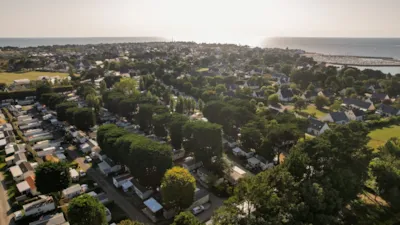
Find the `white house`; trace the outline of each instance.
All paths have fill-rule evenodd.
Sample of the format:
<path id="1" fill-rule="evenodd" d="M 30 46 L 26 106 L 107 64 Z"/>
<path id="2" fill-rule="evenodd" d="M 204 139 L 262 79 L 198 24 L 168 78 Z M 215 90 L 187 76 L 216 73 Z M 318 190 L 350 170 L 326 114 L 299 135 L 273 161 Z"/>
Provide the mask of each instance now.
<path id="1" fill-rule="evenodd" d="M 78 171 L 72 168 L 70 168 L 69 171 L 71 179 L 73 182 L 79 181 L 79 173 L 77 172 Z"/>
<path id="2" fill-rule="evenodd" d="M 11 168 L 9 169 L 12 175 L 14 181 L 16 182 L 20 182 L 24 180 L 23 173 L 21 169 L 17 164 L 16 166 L 9 167 Z"/>
<path id="3" fill-rule="evenodd" d="M 73 185 L 67 188 L 62 191 L 62 196 L 67 199 L 71 199 L 79 195 L 80 195 L 82 190 L 80 185 L 78 184 L 74 184 L 76 185 Z"/>
<path id="4" fill-rule="evenodd" d="M 309 124 L 307 131 L 308 133 L 314 135 L 314 136 L 318 136 L 323 133 L 327 130 L 330 129 L 327 123 L 325 122 L 323 122 L 315 118 L 311 117 L 308 118 Z"/>
<path id="5" fill-rule="evenodd" d="M 148 198 L 153 194 L 153 190 L 142 186 L 137 180 L 134 179 L 130 181 L 133 183 L 133 187 L 136 194 L 143 200 Z"/>
<path id="6" fill-rule="evenodd" d="M 197 161 L 193 158 L 195 157 L 186 157 L 183 162 L 182 167 L 188 170 L 188 171 L 192 171 L 201 167 L 204 164 L 200 161 L 201 162 L 195 162 Z"/>
<path id="7" fill-rule="evenodd" d="M 113 177 L 113 183 L 116 188 L 120 188 L 122 185 L 124 183 L 133 179 L 133 176 L 131 174 L 127 173 L 126 174 L 118 175 L 120 176 Z"/>
<path id="8" fill-rule="evenodd" d="M 41 195 L 40 195 L 37 200 L 34 201 L 27 204 L 23 205 L 23 209 L 14 213 L 15 219 L 15 220 L 19 220 L 23 218 L 23 217 L 40 215 L 45 213 L 48 212 L 55 210 L 56 208 L 53 198 L 51 196 Z"/>
<path id="9" fill-rule="evenodd" d="M 110 158 L 106 157 L 102 157 L 103 159 L 104 160 L 100 163 L 98 165 L 99 170 L 105 175 L 107 176 L 111 173 L 113 173 L 117 172 L 121 170 L 121 165 L 115 164 Z"/>
<path id="10" fill-rule="evenodd" d="M 349 120 L 347 116 L 344 112 L 332 112 L 330 113 L 321 119 L 321 121 L 331 122 L 339 124 L 346 124 L 350 121 Z"/>

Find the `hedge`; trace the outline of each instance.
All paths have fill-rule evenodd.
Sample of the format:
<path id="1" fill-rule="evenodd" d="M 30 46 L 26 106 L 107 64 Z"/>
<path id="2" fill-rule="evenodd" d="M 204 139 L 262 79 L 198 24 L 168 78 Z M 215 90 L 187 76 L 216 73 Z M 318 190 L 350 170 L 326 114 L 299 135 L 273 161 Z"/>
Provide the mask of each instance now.
<path id="1" fill-rule="evenodd" d="M 374 129 L 383 127 L 387 127 L 393 125 L 399 125 L 400 123 L 400 116 L 392 116 L 392 117 L 380 119 L 381 120 L 374 120 L 366 121 L 367 127 L 370 129 Z"/>
<path id="2" fill-rule="evenodd" d="M 26 90 L 18 91 L 4 92 L 0 92 L 0 100 L 11 99 L 24 99 L 29 96 L 36 96 L 36 89 L 30 89 Z M 66 86 L 62 86 L 54 87 L 51 89 L 55 92 L 65 92 L 74 90 L 72 85 L 68 85 Z"/>

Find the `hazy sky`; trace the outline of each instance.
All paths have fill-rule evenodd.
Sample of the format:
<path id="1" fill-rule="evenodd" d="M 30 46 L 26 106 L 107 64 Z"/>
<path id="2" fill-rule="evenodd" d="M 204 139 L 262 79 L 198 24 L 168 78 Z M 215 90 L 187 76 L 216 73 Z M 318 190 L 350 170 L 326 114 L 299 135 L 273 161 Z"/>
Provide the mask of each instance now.
<path id="1" fill-rule="evenodd" d="M 158 36 L 170 38 L 189 37 L 200 37 L 204 39 L 221 39 L 228 37 L 298 36 L 363 37 L 400 37 L 400 0 L 0 0 L 0 37 L 77 37 Z"/>

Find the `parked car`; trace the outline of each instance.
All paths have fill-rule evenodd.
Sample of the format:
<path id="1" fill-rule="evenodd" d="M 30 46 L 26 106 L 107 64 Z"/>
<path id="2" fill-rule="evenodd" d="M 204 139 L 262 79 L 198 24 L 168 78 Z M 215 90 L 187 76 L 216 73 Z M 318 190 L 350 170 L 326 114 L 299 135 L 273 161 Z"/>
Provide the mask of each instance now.
<path id="1" fill-rule="evenodd" d="M 204 209 L 205 209 L 203 205 L 199 205 L 201 206 L 194 207 L 192 210 L 192 213 L 195 215 L 197 215 L 204 211 Z"/>
<path id="2" fill-rule="evenodd" d="M 85 156 L 85 162 L 89 163 L 92 162 L 92 158 L 89 156 Z"/>

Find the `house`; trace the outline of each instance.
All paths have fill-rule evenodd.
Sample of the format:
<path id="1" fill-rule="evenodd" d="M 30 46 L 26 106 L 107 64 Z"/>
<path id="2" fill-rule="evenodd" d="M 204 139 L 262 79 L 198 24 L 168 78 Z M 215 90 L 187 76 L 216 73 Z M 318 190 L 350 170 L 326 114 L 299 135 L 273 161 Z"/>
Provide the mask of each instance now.
<path id="1" fill-rule="evenodd" d="M 350 121 L 363 121 L 364 119 L 365 113 L 364 111 L 357 108 L 353 108 L 353 109 L 345 111 L 346 116 L 347 116 Z"/>
<path id="2" fill-rule="evenodd" d="M 290 77 L 284 76 L 286 77 L 282 77 L 278 78 L 276 84 L 280 86 L 285 85 L 291 84 L 290 83 Z"/>
<path id="3" fill-rule="evenodd" d="M 325 90 L 323 90 L 318 92 L 318 96 L 320 96 L 325 97 L 330 99 L 330 98 L 334 97 L 334 94 L 331 90 L 327 89 Z"/>
<path id="4" fill-rule="evenodd" d="M 67 188 L 62 191 L 62 196 L 67 199 L 71 199 L 81 194 L 82 190 L 80 185 L 78 184 L 74 184 L 76 185 L 73 185 Z"/>
<path id="5" fill-rule="evenodd" d="M 200 168 L 196 170 L 198 171 L 196 173 L 200 180 L 201 181 L 205 183 L 206 185 L 210 184 L 214 184 L 214 185 L 223 180 L 219 179 L 215 181 L 212 179 L 216 176 L 213 174 L 208 170 L 203 167 Z"/>
<path id="6" fill-rule="evenodd" d="M 158 221 L 158 217 L 162 217 L 162 212 L 163 206 L 159 203 L 153 198 L 149 198 L 148 200 L 144 201 L 144 205 L 147 207 L 142 210 L 144 213 L 144 214 L 148 216 L 154 223 Z"/>
<path id="7" fill-rule="evenodd" d="M 70 168 L 69 171 L 71 179 L 73 182 L 79 181 L 79 172 L 78 174 L 77 170 Z"/>
<path id="8" fill-rule="evenodd" d="M 236 147 L 232 149 L 232 152 L 235 156 L 248 158 L 252 157 L 254 154 L 254 152 L 242 150 L 241 148 L 237 147 Z"/>
<path id="9" fill-rule="evenodd" d="M 304 92 L 302 96 L 301 97 L 306 100 L 311 101 L 315 100 L 315 99 L 318 95 L 319 94 L 315 91 L 311 91 L 309 90 L 305 92 Z"/>
<path id="10" fill-rule="evenodd" d="M 292 101 L 292 100 L 294 96 L 292 89 L 288 88 L 282 89 L 282 88 L 278 90 L 277 94 L 279 98 L 279 100 L 284 102 L 288 102 Z"/>
<path id="11" fill-rule="evenodd" d="M 89 153 L 91 150 L 91 148 L 89 144 L 87 143 L 83 143 L 85 144 L 81 144 L 79 148 L 83 153 Z"/>
<path id="12" fill-rule="evenodd" d="M 360 100 L 358 99 L 346 98 L 344 99 L 343 100 L 343 105 L 349 108 L 357 108 L 361 110 L 368 111 L 376 110 L 375 109 L 375 107 L 373 103 Z"/>
<path id="13" fill-rule="evenodd" d="M 39 219 L 39 220 L 29 223 L 29 225 L 69 225 L 69 224 L 65 219 L 63 213 L 56 213 L 58 214 L 48 215 L 44 216 Z"/>
<path id="14" fill-rule="evenodd" d="M 109 202 L 109 200 L 106 194 L 107 193 L 102 192 L 98 194 L 96 192 L 92 191 L 88 193 L 87 194 L 99 200 L 100 203 L 104 204 L 108 202 Z"/>
<path id="15" fill-rule="evenodd" d="M 133 176 L 131 174 L 127 173 L 126 174 L 118 175 L 120 176 L 113 177 L 113 183 L 116 188 L 120 188 L 122 185 L 124 183 L 133 179 Z"/>
<path id="16" fill-rule="evenodd" d="M 16 153 L 21 153 L 26 152 L 25 147 L 27 145 L 23 144 L 10 143 L 5 146 L 5 150 L 6 156 L 10 156 L 15 154 Z"/>
<path id="17" fill-rule="evenodd" d="M 19 166 L 23 174 L 24 179 L 32 175 L 34 175 L 34 169 L 30 163 L 28 162 L 22 162 L 17 166 Z"/>
<path id="18" fill-rule="evenodd" d="M 172 159 L 173 161 L 183 158 L 185 155 L 185 150 L 183 149 L 178 149 L 180 150 L 173 149 L 172 154 Z"/>
<path id="19" fill-rule="evenodd" d="M 56 206 L 54 202 L 53 197 L 44 195 L 39 195 L 36 200 L 27 204 L 23 205 L 23 209 L 14 213 L 15 217 L 15 220 L 19 220 L 23 218 L 24 217 L 31 216 L 35 216 L 39 215 L 52 211 L 56 209 Z"/>
<path id="20" fill-rule="evenodd" d="M 321 119 L 321 121 L 332 122 L 339 124 L 346 124 L 350 121 L 349 120 L 347 116 L 344 112 L 332 112 L 330 113 Z"/>
<path id="21" fill-rule="evenodd" d="M 9 169 L 12 175 L 14 181 L 16 182 L 20 182 L 24 180 L 23 173 L 21 169 L 17 164 L 16 166 L 9 167 L 11 168 Z"/>
<path id="22" fill-rule="evenodd" d="M 383 102 L 385 100 L 390 100 L 390 98 L 387 94 L 381 93 L 373 93 L 370 98 L 369 98 L 372 103 L 377 104 Z"/>
<path id="23" fill-rule="evenodd" d="M 210 201 L 209 196 L 209 195 L 208 191 L 204 189 L 196 188 L 195 191 L 194 196 L 194 200 L 192 204 L 189 208 L 189 209 L 193 209 L 193 208 L 204 204 Z"/>
<path id="24" fill-rule="evenodd" d="M 315 136 L 318 136 L 323 133 L 327 130 L 330 129 L 327 123 L 321 121 L 315 118 L 311 117 L 308 118 L 309 124 L 309 125 L 307 129 L 307 132 Z"/>
<path id="25" fill-rule="evenodd" d="M 252 158 L 247 159 L 247 163 L 249 167 L 253 169 L 258 168 L 260 168 L 261 161 L 254 157 L 250 157 Z"/>
<path id="26" fill-rule="evenodd" d="M 259 163 L 258 165 L 260 169 L 264 171 L 265 170 L 273 167 L 275 165 L 271 162 L 270 164 L 264 157 L 257 155 L 255 155 L 255 157 L 258 161 L 259 159 Z"/>
<path id="27" fill-rule="evenodd" d="M 102 157 L 103 159 L 104 160 L 100 163 L 98 165 L 99 170 L 105 175 L 107 176 L 111 173 L 113 173 L 117 172 L 121 170 L 121 165 L 115 164 L 110 158 L 106 157 Z"/>
<path id="28" fill-rule="evenodd" d="M 203 167 L 203 163 L 200 161 L 201 162 L 196 162 L 194 158 L 195 157 L 189 157 L 185 158 L 183 163 L 182 166 L 184 168 L 188 170 L 188 171 L 192 171 L 197 169 L 201 167 L 202 165 Z"/>
<path id="29" fill-rule="evenodd" d="M 56 147 L 49 147 L 47 148 L 46 148 L 41 151 L 37 151 L 37 156 L 40 157 L 44 157 L 49 155 L 53 155 L 56 149 Z"/>
<path id="30" fill-rule="evenodd" d="M 240 179 L 244 178 L 246 176 L 246 172 L 240 168 L 236 166 L 233 166 L 233 167 L 225 172 L 225 177 L 228 181 L 230 183 L 233 185 L 236 185 Z"/>
<path id="31" fill-rule="evenodd" d="M 400 115 L 400 110 L 390 105 L 382 104 L 381 104 L 376 111 L 376 113 L 382 116 L 388 116 L 386 117 L 392 116 L 396 116 Z"/>
<path id="32" fill-rule="evenodd" d="M 133 179 L 131 181 L 133 185 L 133 188 L 136 194 L 143 200 L 148 198 L 153 194 L 153 190 L 142 186 L 137 180 Z"/>
<path id="33" fill-rule="evenodd" d="M 21 182 L 16 185 L 18 190 L 21 194 L 26 195 L 28 194 L 34 196 L 38 195 L 39 193 L 35 184 L 35 177 L 36 176 L 32 175 L 28 177 L 23 181 Z"/>

